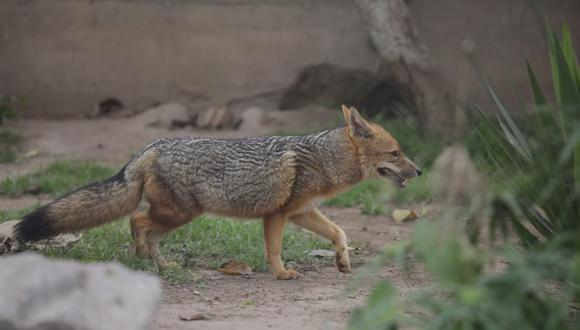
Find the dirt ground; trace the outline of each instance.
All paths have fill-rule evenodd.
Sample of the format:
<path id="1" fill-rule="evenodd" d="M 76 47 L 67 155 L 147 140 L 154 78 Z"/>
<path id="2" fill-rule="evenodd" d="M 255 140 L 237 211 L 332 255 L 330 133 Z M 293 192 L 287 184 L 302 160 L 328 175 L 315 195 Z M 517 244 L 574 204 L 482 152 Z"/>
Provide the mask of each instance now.
<path id="1" fill-rule="evenodd" d="M 225 275 L 214 270 L 200 270 L 203 279 L 197 284 L 175 285 L 163 284 L 163 301 L 150 324 L 150 330 L 161 329 L 343 329 L 353 308 L 363 304 L 375 278 L 369 278 L 353 292 L 347 293 L 344 288 L 352 280 L 352 275 L 344 275 L 330 267 L 314 269 L 305 269 L 298 280 L 278 281 L 269 273 L 240 276 Z M 25 150 L 37 151 L 37 156 L 14 164 L 0 165 L 0 179 L 33 170 L 57 159 L 76 159 L 93 160 L 118 165 L 128 160 L 131 154 L 155 138 L 184 136 L 233 137 L 267 134 L 281 130 L 292 131 L 315 129 L 304 124 L 304 113 L 295 111 L 283 113 L 272 113 L 268 125 L 255 125 L 235 131 L 212 131 L 168 130 L 157 128 L 145 128 L 144 116 L 123 119 L 73 120 L 64 121 L 24 120 L 12 125 L 26 136 Z M 389 216 L 365 216 L 357 208 L 336 208 L 324 207 L 323 212 L 345 230 L 350 240 L 361 248 L 357 251 L 364 258 L 370 258 L 385 245 L 409 237 L 410 223 L 397 224 Z M 429 280 L 423 272 L 406 273 L 393 266 L 386 266 L 377 277 L 392 280 L 400 294 L 404 295 L 424 285 Z M 0 198 L 0 210 L 25 207 L 48 201 L 48 197 L 39 196 L 14 199 Z M 337 114 L 321 111 L 308 112 L 309 122 L 333 121 Z M 181 321 L 178 316 L 187 316 L 202 313 L 208 319 L 196 321 Z M 355 274 L 361 267 L 354 269 Z"/>

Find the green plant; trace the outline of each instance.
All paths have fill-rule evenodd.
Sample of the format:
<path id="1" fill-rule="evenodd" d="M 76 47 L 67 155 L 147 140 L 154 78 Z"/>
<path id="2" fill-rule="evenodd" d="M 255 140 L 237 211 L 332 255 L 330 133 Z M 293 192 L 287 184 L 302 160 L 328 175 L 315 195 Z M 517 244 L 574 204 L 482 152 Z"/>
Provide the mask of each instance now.
<path id="1" fill-rule="evenodd" d="M 480 145 L 471 145 L 471 150 L 480 152 L 477 159 L 492 172 L 499 172 L 494 178 L 501 181 L 490 205 L 490 223 L 482 222 L 483 217 L 469 226 L 477 226 L 480 233 L 484 227 L 490 228 L 491 237 L 483 237 L 494 244 L 482 245 L 466 236 L 466 219 L 478 218 L 473 207 L 448 204 L 438 221 L 424 222 L 414 226 L 411 241 L 405 244 L 404 252 L 412 251 L 418 260 L 436 279 L 431 288 L 422 289 L 407 299 L 398 299 L 396 291 L 387 284 L 378 285 L 371 295 L 367 306 L 354 312 L 350 324 L 350 329 L 395 329 L 402 325 L 415 328 L 440 329 L 580 329 L 580 318 L 573 306 L 580 298 L 580 123 L 580 71 L 568 29 L 564 27 L 561 39 L 548 30 L 551 64 L 556 100 L 549 102 L 542 91 L 530 63 L 526 63 L 532 89 L 534 114 L 515 117 L 507 111 L 494 89 L 483 75 L 483 82 L 500 110 L 496 122 L 483 114 L 483 121 L 476 129 Z M 393 251 L 385 251 L 376 265 L 384 264 L 385 260 L 401 254 L 401 249 L 398 245 Z M 496 240 L 499 233 L 504 240 Z"/>
<path id="2" fill-rule="evenodd" d="M 493 251 L 469 242 L 459 230 L 459 221 L 452 220 L 457 224 L 449 226 L 425 222 L 415 226 L 410 246 L 419 260 L 434 277 L 436 282 L 430 287 L 419 289 L 407 298 L 400 298 L 395 288 L 386 281 L 381 282 L 372 291 L 366 306 L 353 312 L 348 329 L 385 329 L 412 328 L 445 330 L 452 329 L 492 329 L 496 330 L 521 329 L 570 330 L 579 328 L 580 320 L 570 314 L 569 304 L 575 289 L 569 280 L 578 270 L 580 260 L 549 251 L 524 254 L 509 246 Z M 486 271 L 500 263 L 508 265 L 505 270 L 492 272 Z M 385 255 L 397 255 L 391 251 L 386 251 Z M 451 219 L 440 219 L 443 223 Z M 556 283 L 565 283 L 562 287 Z"/>
<path id="3" fill-rule="evenodd" d="M 14 117 L 15 114 L 14 107 L 13 107 L 15 99 L 12 97 L 0 95 L 0 126 L 3 124 L 6 119 L 10 119 Z"/>
<path id="4" fill-rule="evenodd" d="M 534 103 L 534 112 L 528 120 L 515 120 L 505 109 L 491 85 L 485 83 L 500 110 L 496 132 L 496 139 L 502 147 L 488 150 L 496 159 L 504 159 L 502 164 L 508 168 L 510 173 L 509 179 L 505 183 L 510 189 L 498 196 L 494 202 L 493 227 L 505 233 L 505 221 L 508 221 L 520 238 L 529 246 L 557 244 L 573 251 L 580 251 L 580 178 L 580 70 L 568 28 L 564 26 L 561 42 L 555 34 L 548 30 L 548 37 L 550 48 L 550 58 L 556 101 L 549 102 L 541 88 L 530 64 L 526 61 Z"/>
<path id="5" fill-rule="evenodd" d="M 3 129 L 0 132 L 0 164 L 15 162 L 18 158 L 18 150 L 21 143 L 23 139 L 21 135 L 11 130 Z"/>

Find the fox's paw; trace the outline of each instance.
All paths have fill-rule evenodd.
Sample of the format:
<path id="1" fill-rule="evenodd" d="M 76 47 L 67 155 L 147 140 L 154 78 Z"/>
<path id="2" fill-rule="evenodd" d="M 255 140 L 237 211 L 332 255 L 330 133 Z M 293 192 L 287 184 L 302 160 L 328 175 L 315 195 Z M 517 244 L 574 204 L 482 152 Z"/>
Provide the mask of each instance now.
<path id="1" fill-rule="evenodd" d="M 339 272 L 346 273 L 351 273 L 351 268 L 349 258 L 347 257 L 342 256 L 342 258 L 338 253 L 336 256 L 335 263 Z"/>
<path id="2" fill-rule="evenodd" d="M 280 280 L 287 280 L 299 278 L 300 274 L 298 271 L 292 269 L 289 269 L 275 274 L 276 278 Z"/>
<path id="3" fill-rule="evenodd" d="M 337 268 L 340 272 L 345 273 L 351 273 L 351 268 L 350 264 L 346 263 L 348 264 L 337 263 Z"/>

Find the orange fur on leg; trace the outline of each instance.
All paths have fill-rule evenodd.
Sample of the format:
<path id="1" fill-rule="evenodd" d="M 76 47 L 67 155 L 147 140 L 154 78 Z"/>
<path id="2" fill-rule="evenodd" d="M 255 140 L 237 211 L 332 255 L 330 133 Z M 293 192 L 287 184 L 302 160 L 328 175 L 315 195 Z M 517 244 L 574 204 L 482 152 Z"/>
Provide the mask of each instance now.
<path id="1" fill-rule="evenodd" d="M 284 229 L 287 221 L 287 217 L 284 214 L 277 213 L 266 216 L 263 221 L 264 227 L 264 235 L 266 251 L 266 257 L 270 265 L 271 270 L 278 279 L 286 280 L 295 278 L 299 275 L 297 271 L 291 269 L 287 271 L 281 259 L 281 249 Z"/>

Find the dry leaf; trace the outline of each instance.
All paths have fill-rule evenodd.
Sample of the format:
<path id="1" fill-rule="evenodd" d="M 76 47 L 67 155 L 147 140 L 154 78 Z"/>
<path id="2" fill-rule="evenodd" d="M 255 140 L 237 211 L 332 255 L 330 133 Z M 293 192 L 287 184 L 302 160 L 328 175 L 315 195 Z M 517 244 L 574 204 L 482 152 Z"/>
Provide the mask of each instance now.
<path id="1" fill-rule="evenodd" d="M 418 217 L 417 213 L 414 210 L 398 209 L 394 211 L 392 216 L 395 221 L 395 222 L 400 223 L 406 221 L 411 221 L 417 219 Z"/>
<path id="2" fill-rule="evenodd" d="M 22 155 L 22 158 L 27 159 L 32 158 L 38 155 L 39 153 L 40 152 L 36 149 L 31 149 Z"/>
<path id="3" fill-rule="evenodd" d="M 233 275 L 248 275 L 253 274 L 252 268 L 248 265 L 242 262 L 238 261 L 230 261 L 226 263 L 225 263 L 219 267 L 218 271 L 219 271 L 226 274 Z"/>
<path id="4" fill-rule="evenodd" d="M 192 315 L 185 317 L 181 315 L 178 315 L 179 319 L 182 321 L 191 321 L 202 320 L 206 320 L 207 318 L 202 314 L 192 314 Z"/>

